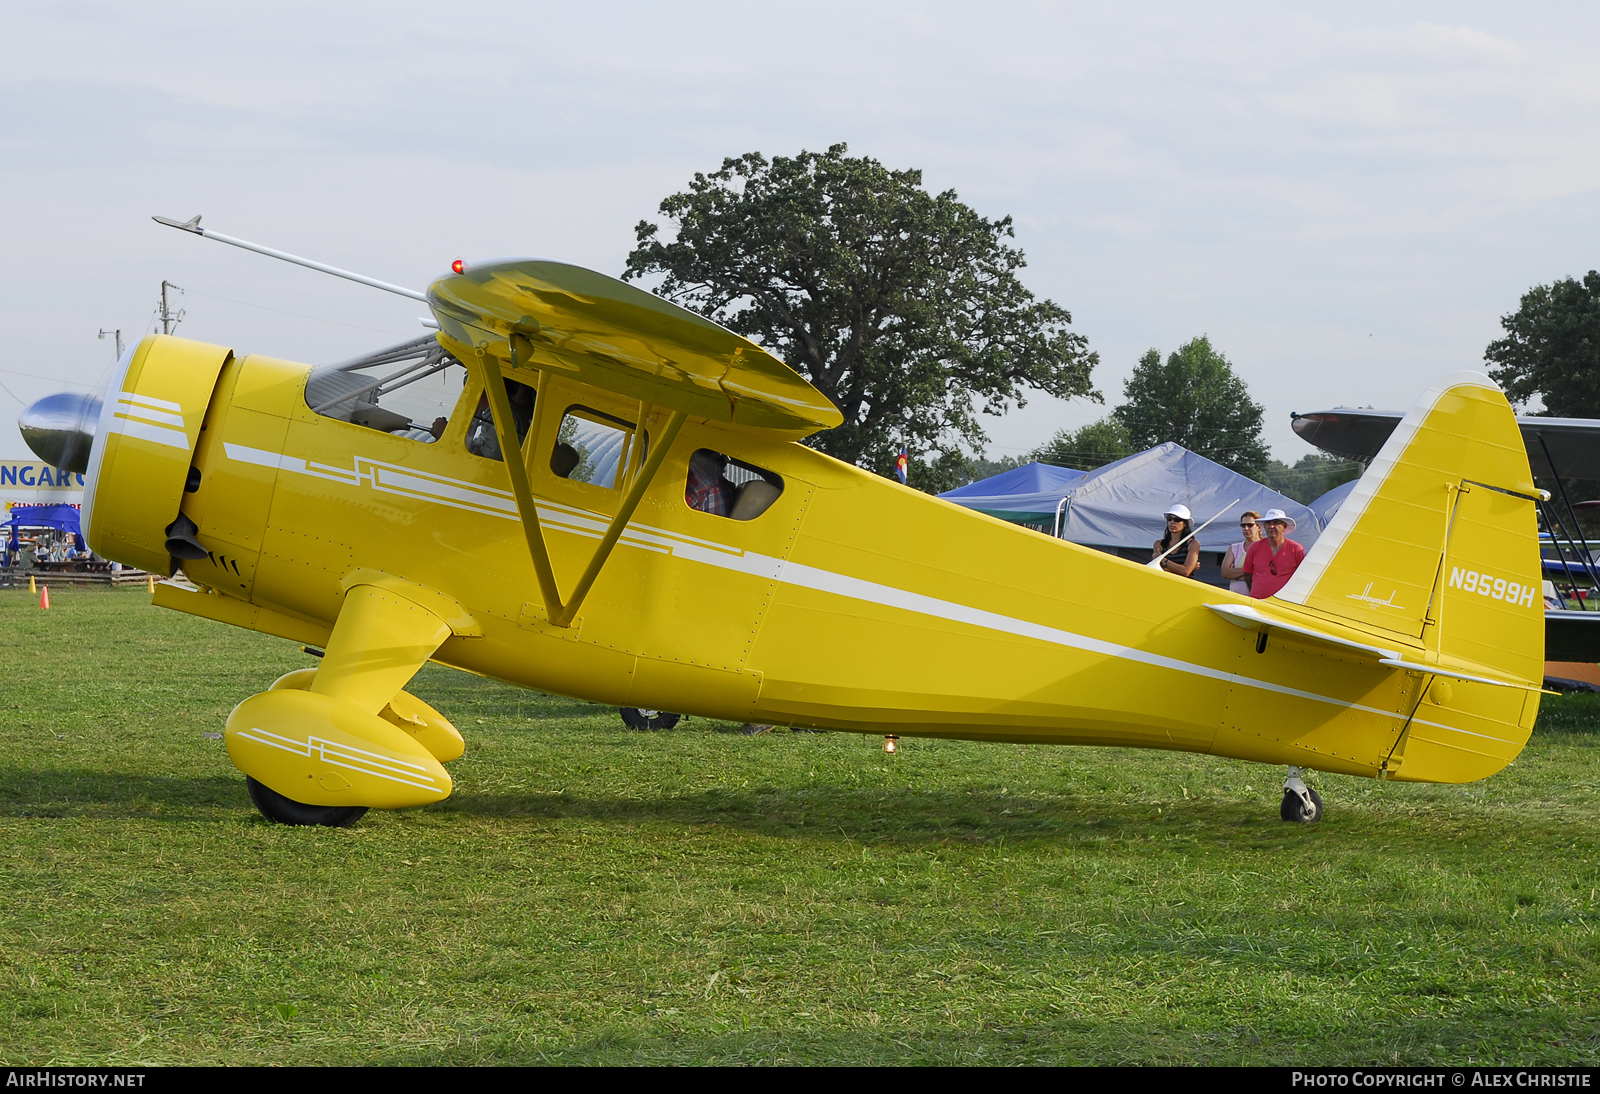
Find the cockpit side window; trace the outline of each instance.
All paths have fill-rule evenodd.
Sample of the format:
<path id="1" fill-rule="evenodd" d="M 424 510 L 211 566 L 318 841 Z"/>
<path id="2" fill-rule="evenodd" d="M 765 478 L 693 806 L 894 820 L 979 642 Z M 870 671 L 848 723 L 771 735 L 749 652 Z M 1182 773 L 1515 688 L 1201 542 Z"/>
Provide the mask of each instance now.
<path id="1" fill-rule="evenodd" d="M 470 453 L 494 460 L 504 460 L 487 395 L 480 393 L 474 413 L 466 431 L 465 446 Z M 524 441 L 532 422 L 536 393 L 533 388 L 514 380 L 505 379 L 504 382 L 514 421 L 519 444 Z"/>
<path id="2" fill-rule="evenodd" d="M 617 487 L 623 470 L 628 464 L 635 429 L 633 424 L 588 407 L 577 405 L 568 408 L 559 427 L 550 462 L 550 469 L 557 477 L 609 489 Z"/>
<path id="3" fill-rule="evenodd" d="M 777 474 L 708 449 L 697 449 L 690 457 L 685 494 L 686 505 L 695 510 L 742 521 L 754 519 L 767 511 L 782 493 L 783 481 Z"/>
<path id="4" fill-rule="evenodd" d="M 466 376 L 465 366 L 447 353 L 431 335 L 312 372 L 305 393 L 308 407 L 317 414 L 430 444 L 441 437 L 461 396 Z"/>

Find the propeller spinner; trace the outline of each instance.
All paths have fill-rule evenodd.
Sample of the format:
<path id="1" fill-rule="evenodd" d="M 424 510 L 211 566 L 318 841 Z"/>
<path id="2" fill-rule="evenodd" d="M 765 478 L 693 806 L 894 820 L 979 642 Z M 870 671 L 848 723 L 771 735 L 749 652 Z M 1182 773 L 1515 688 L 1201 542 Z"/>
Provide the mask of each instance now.
<path id="1" fill-rule="evenodd" d="M 29 406 L 19 415 L 18 425 L 23 438 L 29 449 L 50 466 L 80 474 L 86 472 L 102 404 L 97 394 L 57 393 L 43 397 Z"/>

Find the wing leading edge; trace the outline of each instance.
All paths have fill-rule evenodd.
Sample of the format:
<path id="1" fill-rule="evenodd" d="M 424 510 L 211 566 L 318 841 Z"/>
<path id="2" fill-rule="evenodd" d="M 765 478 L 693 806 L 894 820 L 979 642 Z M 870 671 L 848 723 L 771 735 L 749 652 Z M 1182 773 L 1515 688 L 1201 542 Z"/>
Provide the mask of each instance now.
<path id="1" fill-rule="evenodd" d="M 800 437 L 841 424 L 842 416 L 828 398 L 781 361 L 751 341 L 681 307 L 608 276 L 573 265 L 540 259 L 512 258 L 473 264 L 433 282 L 426 296 L 440 327 L 440 340 L 456 354 L 493 356 L 521 368 L 550 369 L 591 385 L 686 414 L 739 425 L 786 431 Z"/>
<path id="2" fill-rule="evenodd" d="M 1534 476 L 1586 479 L 1600 478 L 1600 419 L 1553 418 L 1521 414 L 1516 419 Z M 1300 438 L 1334 456 L 1370 463 L 1404 416 L 1400 411 L 1338 408 L 1332 410 L 1292 415 L 1292 427 Z"/>

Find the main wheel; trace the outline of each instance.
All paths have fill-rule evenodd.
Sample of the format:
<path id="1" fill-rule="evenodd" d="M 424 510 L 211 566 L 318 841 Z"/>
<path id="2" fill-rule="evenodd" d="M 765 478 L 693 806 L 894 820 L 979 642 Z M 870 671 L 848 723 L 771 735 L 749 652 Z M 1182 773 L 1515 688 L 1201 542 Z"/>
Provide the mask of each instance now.
<path id="1" fill-rule="evenodd" d="M 1309 807 L 1299 794 L 1289 790 L 1285 791 L 1280 810 L 1281 819 L 1288 822 L 1313 823 L 1323 818 L 1323 803 L 1316 790 L 1307 788 L 1310 799 Z"/>
<path id="2" fill-rule="evenodd" d="M 287 825 L 310 826 L 351 827 L 369 810 L 363 806 L 321 806 L 304 804 L 285 797 L 251 777 L 246 776 L 247 786 L 252 801 L 263 816 L 273 822 Z"/>
<path id="3" fill-rule="evenodd" d="M 623 722 L 632 729 L 643 731 L 670 729 L 676 726 L 681 719 L 681 714 L 635 708 L 618 708 Z"/>

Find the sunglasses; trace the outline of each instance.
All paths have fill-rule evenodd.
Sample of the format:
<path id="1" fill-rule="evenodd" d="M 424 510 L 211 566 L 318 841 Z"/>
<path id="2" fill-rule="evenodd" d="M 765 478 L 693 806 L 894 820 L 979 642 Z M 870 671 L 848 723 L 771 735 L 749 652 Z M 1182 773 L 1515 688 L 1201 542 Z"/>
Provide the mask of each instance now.
<path id="1" fill-rule="evenodd" d="M 1243 529 L 1257 527 L 1257 523 L 1253 521 L 1248 522 L 1241 522 L 1239 527 Z"/>

